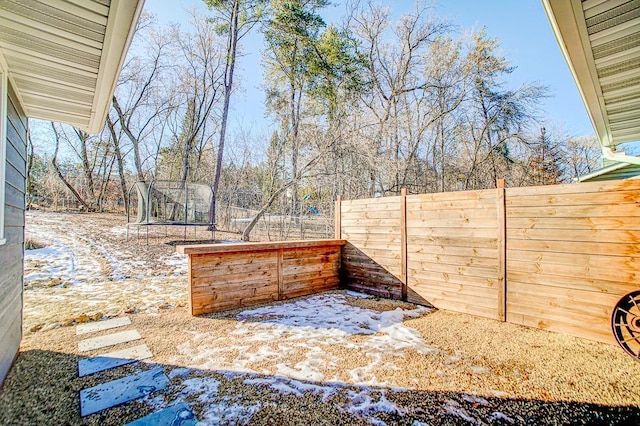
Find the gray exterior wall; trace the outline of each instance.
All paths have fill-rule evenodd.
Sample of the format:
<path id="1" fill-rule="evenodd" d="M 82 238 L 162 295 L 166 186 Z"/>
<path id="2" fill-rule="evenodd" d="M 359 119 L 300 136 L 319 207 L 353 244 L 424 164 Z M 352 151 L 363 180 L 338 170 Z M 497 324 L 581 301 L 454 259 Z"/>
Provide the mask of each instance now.
<path id="1" fill-rule="evenodd" d="M 27 120 L 21 108 L 13 89 L 9 83 L 9 93 L 7 105 L 7 127 L 5 201 L 5 224 L 4 235 L 7 240 L 6 244 L 0 246 L 0 384 L 3 382 L 17 353 L 22 336 L 22 305 L 24 244 L 26 167 Z"/>

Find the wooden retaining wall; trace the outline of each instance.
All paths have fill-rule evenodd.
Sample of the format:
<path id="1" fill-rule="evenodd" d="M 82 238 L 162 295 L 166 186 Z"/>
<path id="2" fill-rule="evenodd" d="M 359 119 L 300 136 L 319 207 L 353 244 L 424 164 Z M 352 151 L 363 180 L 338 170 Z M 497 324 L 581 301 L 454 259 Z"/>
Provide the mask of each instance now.
<path id="1" fill-rule="evenodd" d="M 179 246 L 176 251 L 189 255 L 189 291 L 191 311 L 193 315 L 198 315 L 296 297 L 339 288 L 340 282 L 340 257 L 341 247 L 347 242 L 340 240 L 300 241 Z"/>
<path id="2" fill-rule="evenodd" d="M 352 201 L 337 201 L 340 220 L 336 227 L 336 236 L 349 240 L 342 259 L 346 287 L 376 294 L 388 292 L 414 303 L 430 304 L 440 308 L 546 329 L 610 343 L 614 342 L 610 329 L 610 317 L 613 306 L 625 294 L 640 287 L 640 180 L 629 180 L 539 187 L 516 188 L 436 194 L 415 195 Z"/>

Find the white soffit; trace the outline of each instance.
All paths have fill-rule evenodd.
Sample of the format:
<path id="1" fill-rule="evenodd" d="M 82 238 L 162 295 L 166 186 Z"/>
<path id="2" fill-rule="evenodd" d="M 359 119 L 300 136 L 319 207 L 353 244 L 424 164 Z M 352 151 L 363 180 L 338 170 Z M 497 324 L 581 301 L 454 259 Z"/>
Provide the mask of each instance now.
<path id="1" fill-rule="evenodd" d="M 125 55 L 131 40 L 144 0 L 0 0 L 0 52 L 4 57 L 9 68 L 9 76 L 16 90 L 27 116 L 70 124 L 91 133 L 97 133 L 102 127 Z"/>
<path id="2" fill-rule="evenodd" d="M 575 79 L 601 144 L 610 147 L 626 142 L 640 141 L 640 0 L 543 0 L 544 6 L 559 44 Z"/>

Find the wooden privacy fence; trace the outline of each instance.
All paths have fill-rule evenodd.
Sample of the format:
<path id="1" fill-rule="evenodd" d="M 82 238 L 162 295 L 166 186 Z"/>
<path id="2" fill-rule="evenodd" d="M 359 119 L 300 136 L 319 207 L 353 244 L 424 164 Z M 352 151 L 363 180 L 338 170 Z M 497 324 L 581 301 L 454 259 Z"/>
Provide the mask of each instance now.
<path id="1" fill-rule="evenodd" d="M 178 246 L 176 251 L 189 255 L 188 266 L 189 296 L 192 315 L 198 315 L 296 297 L 339 288 L 340 282 L 340 259 L 341 247 L 347 242 L 339 240 L 313 240 L 263 243 L 218 244 Z"/>
<path id="2" fill-rule="evenodd" d="M 446 309 L 574 335 L 610 343 L 614 342 L 610 327 L 611 310 L 619 298 L 640 286 L 640 180 L 505 189 L 503 183 L 493 190 L 399 196 L 364 200 L 336 201 L 336 238 L 347 239 L 342 256 L 343 284 L 350 288 Z"/>

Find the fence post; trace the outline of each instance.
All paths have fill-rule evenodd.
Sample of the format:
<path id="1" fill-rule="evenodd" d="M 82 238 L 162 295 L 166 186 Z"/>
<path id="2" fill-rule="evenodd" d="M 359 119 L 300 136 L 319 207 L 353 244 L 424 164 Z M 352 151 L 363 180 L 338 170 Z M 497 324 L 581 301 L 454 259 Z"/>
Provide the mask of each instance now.
<path id="1" fill-rule="evenodd" d="M 400 206 L 400 223 L 401 245 L 401 274 L 402 290 L 401 292 L 403 301 L 407 301 L 408 297 L 408 280 L 407 257 L 407 237 L 406 214 L 406 203 L 407 191 L 406 187 L 401 189 Z"/>
<path id="2" fill-rule="evenodd" d="M 335 203 L 335 208 L 334 217 L 335 215 L 334 235 L 335 239 L 341 239 L 341 206 L 342 196 L 338 195 L 336 200 Z"/>
<path id="3" fill-rule="evenodd" d="M 506 304 L 507 288 L 506 263 L 506 219 L 505 190 L 506 184 L 505 179 L 497 179 L 497 223 L 498 229 L 497 248 L 498 270 L 498 319 L 506 322 L 507 318 Z"/>

